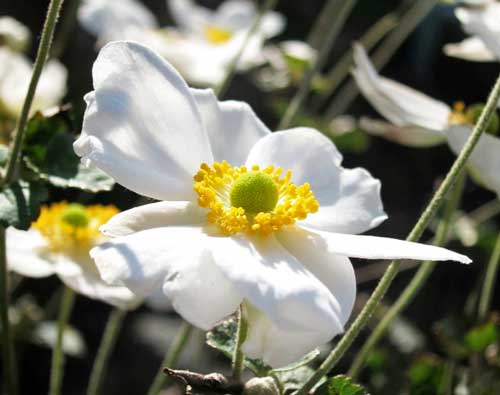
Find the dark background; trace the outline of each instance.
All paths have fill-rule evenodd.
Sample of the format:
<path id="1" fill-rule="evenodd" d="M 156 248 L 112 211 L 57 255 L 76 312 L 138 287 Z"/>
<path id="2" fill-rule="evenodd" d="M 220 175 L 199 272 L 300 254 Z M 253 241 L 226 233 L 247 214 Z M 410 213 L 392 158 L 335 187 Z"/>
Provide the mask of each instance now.
<path id="1" fill-rule="evenodd" d="M 383 70 L 383 74 L 409 85 L 450 104 L 457 100 L 468 102 L 484 101 L 500 68 L 498 63 L 480 64 L 445 57 L 440 50 L 445 43 L 458 41 L 465 37 L 458 22 L 454 17 L 452 6 L 438 5 L 427 17 L 399 50 L 391 61 Z M 380 139 L 372 139 L 370 150 L 361 154 L 345 153 L 344 167 L 363 166 L 383 182 L 383 199 L 389 219 L 372 233 L 379 235 L 404 238 L 415 222 L 432 193 L 437 182 L 446 172 L 454 159 L 445 145 L 425 150 L 405 148 Z M 155 314 L 145 307 L 128 315 L 114 355 L 105 386 L 105 394 L 140 394 L 145 392 L 180 321 L 173 313 Z M 453 263 L 440 264 L 423 291 L 406 313 L 424 333 L 429 333 L 431 324 L 445 315 L 454 314 L 461 315 L 467 296 L 481 276 L 488 257 L 487 251 L 476 248 L 466 251 L 476 262 L 468 267 Z M 70 322 L 82 332 L 88 348 L 85 358 L 67 358 L 63 394 L 84 394 L 88 377 L 110 307 L 79 296 Z M 83 109 L 82 95 L 91 89 L 91 67 L 96 55 L 93 37 L 76 25 L 71 34 L 61 61 L 70 69 L 67 101 Z M 399 5 L 400 1 L 390 0 L 379 1 L 359 0 L 331 54 L 330 65 L 334 63 L 365 30 L 379 18 Z M 23 344 L 20 355 L 21 385 L 23 394 L 46 393 L 50 364 L 50 350 L 35 346 Z M 286 31 L 277 39 L 305 39 L 323 4 L 323 0 L 281 0 L 277 8 L 288 20 Z M 30 27 L 35 41 L 30 56 L 35 52 L 48 1 L 36 0 L 27 1 L 1 0 L 0 15 L 11 15 Z M 266 93 L 260 92 L 245 76 L 237 76 L 226 98 L 247 100 L 270 126 L 276 125 L 277 118 L 266 99 Z M 51 200 L 76 198 L 86 201 L 112 202 L 124 209 L 135 204 L 137 196 L 117 186 L 114 191 L 95 196 L 68 191 L 52 191 Z M 13 296 L 14 300 L 24 294 L 31 293 L 42 306 L 60 286 L 56 278 L 41 280 L 25 280 Z M 181 363 L 208 372 L 230 365 L 215 352 L 202 352 L 209 355 L 198 359 L 201 335 Z M 488 192 L 469 181 L 466 186 L 463 207 L 467 212 L 494 198 L 494 194 Z M 154 11 L 163 26 L 171 23 L 166 4 L 161 0 L 143 0 Z M 348 112 L 355 115 L 377 115 L 364 99 L 359 97 Z M 398 276 L 388 296 L 393 299 L 411 278 L 412 270 Z M 368 292 L 376 284 L 372 282 L 360 286 L 360 292 Z M 218 6 L 219 1 L 207 0 L 198 2 L 211 7 Z M 449 247 L 465 251 L 457 242 Z M 494 300 L 494 307 L 498 308 L 498 290 Z M 359 268 L 367 263 L 358 261 L 354 264 Z"/>

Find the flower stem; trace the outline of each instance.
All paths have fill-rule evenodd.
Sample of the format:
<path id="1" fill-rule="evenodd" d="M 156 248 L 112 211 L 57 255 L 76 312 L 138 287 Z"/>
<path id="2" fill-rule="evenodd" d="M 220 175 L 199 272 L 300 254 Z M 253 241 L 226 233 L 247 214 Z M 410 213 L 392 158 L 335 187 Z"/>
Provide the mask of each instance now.
<path id="1" fill-rule="evenodd" d="M 64 0 L 51 0 L 49 6 L 41 36 L 41 38 L 30 82 L 19 119 L 14 134 L 6 167 L 5 173 L 1 181 L 1 186 L 12 182 L 15 177 L 18 161 L 23 142 L 25 130 L 39 79 L 48 56 L 52 42 L 55 28 L 61 7 Z"/>
<path id="2" fill-rule="evenodd" d="M 466 163 L 482 134 L 486 129 L 500 99 L 500 75 L 499 75 L 480 117 L 473 131 L 445 178 L 408 236 L 407 241 L 417 242 L 447 195 L 458 179 Z M 364 307 L 337 345 L 307 382 L 298 390 L 297 395 L 307 395 L 310 389 L 324 377 L 338 362 L 366 324 L 374 312 L 398 272 L 400 261 L 396 260 L 391 263 Z"/>
<path id="3" fill-rule="evenodd" d="M 414 4 L 399 21 L 398 25 L 384 41 L 382 45 L 375 51 L 372 57 L 373 63 L 378 71 L 382 69 L 392 57 L 397 50 L 423 19 L 432 9 L 439 0 L 421 0 L 413 3 Z M 350 80 L 338 93 L 325 112 L 324 120 L 330 120 L 341 114 L 343 114 L 358 95 L 358 88 L 354 81 Z"/>
<path id="4" fill-rule="evenodd" d="M 17 375 L 16 368 L 12 335 L 8 314 L 9 303 L 7 262 L 6 253 L 6 230 L 4 227 L 0 227 L 0 300 L 1 340 L 3 359 L 3 380 L 5 384 L 4 391 L 11 395 L 17 395 L 18 391 Z"/>
<path id="5" fill-rule="evenodd" d="M 411 281 L 406 287 L 396 301 L 385 314 L 372 332 L 363 346 L 356 356 L 350 368 L 348 374 L 351 378 L 356 379 L 368 355 L 384 334 L 393 321 L 414 299 L 425 283 L 435 268 L 436 262 L 428 261 L 423 263 L 413 277 Z M 443 216 L 438 226 L 433 244 L 437 246 L 441 246 L 445 244 L 448 238 L 449 230 L 452 217 L 460 201 L 465 181 L 465 175 L 462 170 L 461 175 L 453 192 L 446 204 Z"/>
<path id="6" fill-rule="evenodd" d="M 266 2 L 262 8 L 259 11 L 249 30 L 246 35 L 244 40 L 241 46 L 238 51 L 232 59 L 228 67 L 227 72 L 224 79 L 219 86 L 215 87 L 215 93 L 220 100 L 225 94 L 231 83 L 236 72 L 239 61 L 245 50 L 250 40 L 261 24 L 262 20 L 266 13 L 273 9 L 278 1 L 276 0 L 266 0 Z"/>
<path id="7" fill-rule="evenodd" d="M 175 366 L 191 335 L 193 328 L 188 322 L 184 322 L 178 332 L 172 344 L 168 350 L 158 372 L 155 377 L 147 393 L 149 395 L 157 395 L 168 382 L 170 378 L 164 374 L 163 369 L 165 367 L 171 368 Z"/>
<path id="8" fill-rule="evenodd" d="M 56 343 L 53 350 L 51 366 L 51 373 L 50 380 L 49 395 L 61 395 L 62 381 L 64 374 L 64 365 L 65 359 L 63 347 L 64 333 L 67 324 L 75 301 L 75 294 L 73 290 L 65 286 L 61 301 L 57 325 L 57 334 Z"/>
<path id="9" fill-rule="evenodd" d="M 58 58 L 63 55 L 68 43 L 68 40 L 72 37 L 72 33 L 74 29 L 77 17 L 77 14 L 80 3 L 80 0 L 69 0 L 69 3 L 66 8 L 62 16 L 61 21 L 60 27 L 58 28 L 57 35 L 52 46 L 50 53 L 52 58 Z"/>
<path id="10" fill-rule="evenodd" d="M 494 249 L 489 261 L 480 298 L 478 314 L 478 318 L 480 322 L 484 321 L 490 309 L 494 289 L 500 261 L 500 233 L 499 233 Z"/>
<path id="11" fill-rule="evenodd" d="M 127 313 L 124 309 L 115 308 L 110 314 L 101 341 L 94 363 L 87 390 L 87 395 L 97 395 L 101 393 L 101 388 L 103 383 L 104 375 L 107 369 L 110 357 L 114 349 L 125 317 Z"/>
<path id="12" fill-rule="evenodd" d="M 242 306 L 239 307 L 238 314 L 238 327 L 236 337 L 235 347 L 232 362 L 233 378 L 237 381 L 241 380 L 241 376 L 244 369 L 244 355 L 242 351 L 241 352 L 241 347 L 247 336 L 248 332 L 248 324 L 244 315 Z"/>
<path id="13" fill-rule="evenodd" d="M 328 56 L 333 45 L 340 32 L 356 3 L 356 0 L 345 0 L 336 11 L 333 19 L 330 23 L 323 42 L 319 50 L 318 56 L 311 66 L 307 69 L 299 87 L 279 125 L 277 130 L 285 129 L 289 127 L 305 102 L 309 93 L 312 82 L 318 73 L 320 73 L 327 60 Z M 329 3 L 324 7 L 326 13 L 329 8 Z M 330 2 L 336 2 L 336 0 L 330 0 Z"/>

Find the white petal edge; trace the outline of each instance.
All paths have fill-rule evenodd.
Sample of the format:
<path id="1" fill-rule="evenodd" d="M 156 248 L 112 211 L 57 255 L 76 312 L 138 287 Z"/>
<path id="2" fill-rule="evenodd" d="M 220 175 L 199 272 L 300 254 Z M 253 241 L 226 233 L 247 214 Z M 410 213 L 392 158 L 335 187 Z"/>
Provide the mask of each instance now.
<path id="1" fill-rule="evenodd" d="M 458 43 L 454 43 L 446 44 L 443 48 L 444 53 L 448 56 L 466 60 L 470 61 L 481 62 L 493 62 L 498 60 L 493 53 L 489 50 L 481 39 L 476 36 L 473 36 L 462 41 Z"/>

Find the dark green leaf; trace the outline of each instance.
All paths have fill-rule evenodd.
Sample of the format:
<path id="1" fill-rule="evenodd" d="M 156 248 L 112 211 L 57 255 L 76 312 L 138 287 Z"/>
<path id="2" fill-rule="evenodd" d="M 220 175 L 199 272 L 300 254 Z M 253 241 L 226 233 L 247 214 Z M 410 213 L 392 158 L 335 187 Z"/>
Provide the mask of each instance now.
<path id="1" fill-rule="evenodd" d="M 368 395 L 367 391 L 360 385 L 353 382 L 352 379 L 344 375 L 339 375 L 332 378 L 328 381 L 328 395 Z"/>
<path id="2" fill-rule="evenodd" d="M 438 393 L 444 372 L 444 365 L 442 361 L 433 355 L 426 355 L 421 357 L 414 362 L 410 368 L 408 373 L 410 381 L 410 394 L 415 395 L 434 394 Z"/>
<path id="3" fill-rule="evenodd" d="M 39 212 L 40 203 L 47 199 L 47 189 L 42 185 L 38 183 L 16 182 L 5 188 L 0 194 L 0 225 L 4 227 L 13 226 L 22 230 L 26 230 L 30 227 L 31 223 L 37 216 Z"/>
<path id="4" fill-rule="evenodd" d="M 497 326 L 493 323 L 488 323 L 483 325 L 475 327 L 466 333 L 465 339 L 466 345 L 472 350 L 477 352 L 481 352 L 485 350 L 490 344 L 496 343 L 499 339 L 499 331 Z"/>

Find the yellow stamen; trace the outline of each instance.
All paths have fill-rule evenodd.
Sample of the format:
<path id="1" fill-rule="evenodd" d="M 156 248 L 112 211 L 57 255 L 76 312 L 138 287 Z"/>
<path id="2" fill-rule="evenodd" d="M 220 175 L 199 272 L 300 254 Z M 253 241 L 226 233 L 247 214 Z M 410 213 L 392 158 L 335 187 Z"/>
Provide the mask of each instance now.
<path id="1" fill-rule="evenodd" d="M 466 107 L 464 102 L 460 101 L 458 101 L 453 104 L 453 109 L 449 116 L 449 123 L 452 125 L 460 125 L 469 124 L 471 123 L 469 118 L 468 117 L 465 112 Z"/>
<path id="2" fill-rule="evenodd" d="M 105 206 L 99 205 L 83 206 L 61 202 L 50 205 L 52 206 L 42 206 L 39 218 L 32 225 L 33 228 L 38 230 L 48 241 L 50 248 L 53 252 L 58 252 L 65 251 L 69 253 L 88 253 L 88 250 L 99 241 L 100 237 L 99 227 L 119 212 L 117 208 L 113 206 Z"/>
<path id="3" fill-rule="evenodd" d="M 194 178 L 194 189 L 198 195 L 198 204 L 202 207 L 209 209 L 208 221 L 218 225 L 225 234 L 229 235 L 241 232 L 249 232 L 265 234 L 269 234 L 280 229 L 282 226 L 294 224 L 296 220 L 304 220 L 308 214 L 317 212 L 319 205 L 313 194 L 308 183 L 298 186 L 291 182 L 292 173 L 289 169 L 282 177 L 283 170 L 279 167 L 269 166 L 263 169 L 255 165 L 249 170 L 245 166 L 233 167 L 224 161 L 220 163 L 216 162 L 211 166 L 204 163 Z M 273 179 L 278 191 L 278 200 L 274 208 L 266 212 L 251 213 L 246 212 L 244 208 L 231 206 L 231 191 L 238 178 L 249 171 L 256 172 L 261 172 Z"/>
<path id="4" fill-rule="evenodd" d="M 214 44 L 221 44 L 225 43 L 231 39 L 233 35 L 232 31 L 216 26 L 211 25 L 204 28 L 204 35 L 207 40 Z"/>

